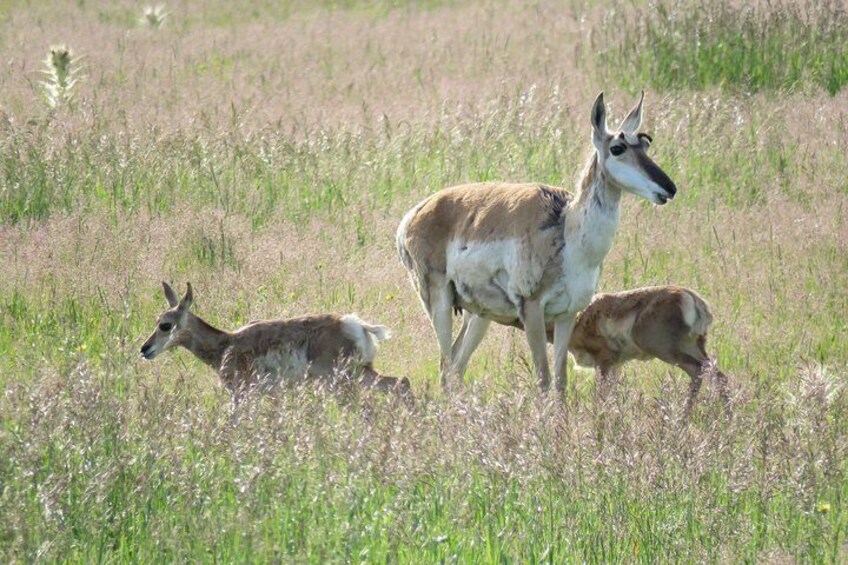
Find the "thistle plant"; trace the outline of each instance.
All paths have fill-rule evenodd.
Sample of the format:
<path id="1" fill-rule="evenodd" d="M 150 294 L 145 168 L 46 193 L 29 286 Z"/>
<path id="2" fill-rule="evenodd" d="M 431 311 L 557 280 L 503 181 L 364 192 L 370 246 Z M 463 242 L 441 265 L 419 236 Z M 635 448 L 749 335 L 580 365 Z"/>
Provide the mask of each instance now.
<path id="1" fill-rule="evenodd" d="M 50 48 L 50 54 L 43 60 L 45 68 L 42 72 L 47 76 L 42 82 L 46 102 L 51 109 L 56 108 L 72 98 L 72 91 L 77 82 L 77 76 L 79 71 L 78 62 L 79 58 L 74 56 L 73 52 L 66 46 L 58 46 Z"/>
<path id="2" fill-rule="evenodd" d="M 139 20 L 142 25 L 152 29 L 157 29 L 163 26 L 169 13 L 167 12 L 164 4 L 159 4 L 155 6 L 145 6 L 144 9 L 143 14 Z"/>

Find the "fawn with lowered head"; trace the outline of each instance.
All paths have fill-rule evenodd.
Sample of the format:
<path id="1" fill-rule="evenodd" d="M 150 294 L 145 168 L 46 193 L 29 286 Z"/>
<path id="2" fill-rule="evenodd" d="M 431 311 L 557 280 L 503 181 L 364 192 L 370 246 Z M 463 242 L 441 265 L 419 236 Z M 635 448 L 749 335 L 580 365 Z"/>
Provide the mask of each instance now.
<path id="1" fill-rule="evenodd" d="M 642 120 L 642 97 L 616 130 L 607 130 L 605 102 L 601 93 L 594 102 L 590 115 L 593 150 L 574 195 L 564 189 L 537 183 L 481 183 L 449 187 L 424 199 L 404 216 L 396 235 L 397 249 L 434 329 L 441 353 L 440 368 L 443 387 L 448 389 L 452 380 L 461 380 L 471 355 L 481 342 L 491 322 L 524 326 L 540 389 L 547 390 L 551 383 L 545 343 L 546 326 L 554 326 L 554 378 L 557 391 L 565 391 L 568 346 L 578 312 L 588 305 L 598 283 L 601 266 L 610 249 L 619 224 L 621 194 L 629 192 L 661 206 L 675 196 L 676 185 L 648 156 L 651 137 L 638 131 Z M 453 311 L 464 310 L 463 323 L 456 340 L 452 341 Z"/>
<path id="2" fill-rule="evenodd" d="M 579 365 L 595 367 L 599 385 L 605 386 L 616 374 L 621 365 L 630 360 L 656 358 L 682 369 L 691 377 L 691 383 L 684 413 L 688 418 L 700 388 L 703 374 L 714 373 L 721 397 L 727 403 L 727 377 L 715 365 L 706 352 L 706 337 L 713 318 L 705 300 L 691 289 L 675 286 L 643 287 L 629 291 L 596 295 L 588 307 L 579 314 L 569 347 Z"/>
<path id="3" fill-rule="evenodd" d="M 327 380 L 336 377 L 356 381 L 364 387 L 394 392 L 411 402 L 412 397 L 408 379 L 382 376 L 372 368 L 377 342 L 388 337 L 387 327 L 368 324 L 353 315 L 322 314 L 285 319 L 255 321 L 233 332 L 216 329 L 190 311 L 193 300 L 192 285 L 187 283 L 187 293 L 180 300 L 168 284 L 163 282 L 163 289 L 170 308 L 160 315 L 154 331 L 141 348 L 141 355 L 150 361 L 160 353 L 176 346 L 184 347 L 217 372 L 223 384 L 231 392 L 233 412 L 243 395 L 255 388 L 266 393 L 277 385 L 303 381 L 310 378 Z"/>

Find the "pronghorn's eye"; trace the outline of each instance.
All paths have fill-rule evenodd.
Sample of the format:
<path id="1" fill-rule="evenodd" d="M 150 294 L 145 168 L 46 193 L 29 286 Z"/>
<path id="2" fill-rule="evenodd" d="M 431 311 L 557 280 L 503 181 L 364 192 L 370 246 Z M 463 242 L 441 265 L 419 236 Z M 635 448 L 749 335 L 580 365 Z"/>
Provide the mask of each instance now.
<path id="1" fill-rule="evenodd" d="M 618 156 L 624 153 L 626 149 L 626 146 L 622 145 L 615 145 L 610 147 L 610 151 L 612 155 L 617 156 Z"/>
<path id="2" fill-rule="evenodd" d="M 167 322 L 164 322 L 159 325 L 159 329 L 164 332 L 168 332 L 172 329 L 173 325 L 172 324 Z"/>

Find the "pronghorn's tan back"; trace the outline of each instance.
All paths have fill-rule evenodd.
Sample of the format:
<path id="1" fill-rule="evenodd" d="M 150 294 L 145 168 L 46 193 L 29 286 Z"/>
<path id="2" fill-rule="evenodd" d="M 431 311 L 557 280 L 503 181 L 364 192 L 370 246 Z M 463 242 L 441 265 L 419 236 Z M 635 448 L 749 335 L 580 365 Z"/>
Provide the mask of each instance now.
<path id="1" fill-rule="evenodd" d="M 542 247 L 553 237 L 562 237 L 562 212 L 573 196 L 564 189 L 535 183 L 521 184 L 491 183 L 478 183 L 451 187 L 443 190 L 424 201 L 421 206 L 412 211 L 400 243 L 417 264 L 426 264 L 429 268 L 444 271 L 448 243 L 454 240 L 480 242 L 511 238 L 536 238 L 540 240 L 538 246 Z"/>

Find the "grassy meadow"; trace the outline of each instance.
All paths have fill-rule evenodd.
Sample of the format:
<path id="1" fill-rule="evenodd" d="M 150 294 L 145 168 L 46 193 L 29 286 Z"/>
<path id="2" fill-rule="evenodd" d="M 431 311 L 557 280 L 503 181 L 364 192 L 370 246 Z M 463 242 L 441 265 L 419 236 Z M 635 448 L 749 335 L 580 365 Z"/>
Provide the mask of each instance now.
<path id="1" fill-rule="evenodd" d="M 142 24 L 143 2 L 0 1 L 0 562 L 515 563 L 844 562 L 848 557 L 848 9 L 844 1 L 808 2 L 537 0 L 399 0 L 279 1 L 170 0 L 158 21 Z M 621 225 L 600 282 L 604 292 L 670 282 L 693 287 L 709 301 L 715 318 L 708 347 L 731 378 L 734 417 L 728 419 L 708 382 L 689 425 L 680 420 L 689 380 L 683 372 L 656 361 L 627 365 L 615 399 L 598 403 L 591 371 L 571 368 L 567 402 L 538 395 L 523 334 L 494 326 L 471 361 L 466 389 L 447 399 L 439 389 L 436 340 L 393 247 L 401 215 L 423 197 L 453 183 L 482 180 L 532 180 L 571 187 L 590 149 L 589 109 L 598 91 L 604 90 L 614 126 L 645 88 L 645 131 L 653 136 L 652 156 L 679 186 L 678 197 L 662 208 L 624 195 Z M 412 410 L 378 394 L 345 399 L 306 387 L 276 402 L 258 398 L 231 426 L 227 398 L 213 373 L 184 350 L 145 362 L 137 352 L 165 306 L 161 280 L 195 287 L 195 312 L 228 330 L 252 320 L 327 311 L 350 312 L 391 327 L 395 335 L 381 346 L 375 366 L 385 374 L 409 376 L 419 401 Z M 69 68 L 59 73 L 44 60 L 58 44 L 71 48 Z"/>

